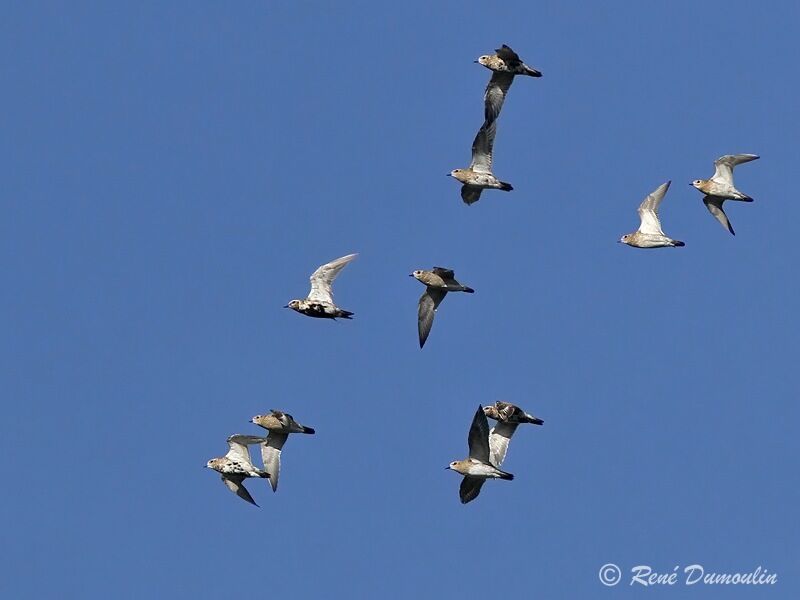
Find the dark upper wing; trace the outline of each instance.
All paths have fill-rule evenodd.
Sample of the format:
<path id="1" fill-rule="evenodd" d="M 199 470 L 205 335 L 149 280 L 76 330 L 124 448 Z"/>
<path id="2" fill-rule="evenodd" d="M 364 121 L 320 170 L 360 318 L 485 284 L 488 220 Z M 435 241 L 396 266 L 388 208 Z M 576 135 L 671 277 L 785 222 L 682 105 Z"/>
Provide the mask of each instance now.
<path id="1" fill-rule="evenodd" d="M 522 62 L 517 53 L 514 52 L 511 48 L 504 44 L 503 44 L 501 48 L 495 50 L 497 56 L 500 58 L 510 66 L 517 66 Z"/>
<path id="2" fill-rule="evenodd" d="M 469 457 L 480 461 L 487 464 L 490 464 L 489 449 L 489 428 L 487 418 L 483 410 L 482 406 L 479 405 L 470 428 L 468 437 L 469 453 Z"/>
<path id="3" fill-rule="evenodd" d="M 452 288 L 456 291 L 468 291 L 471 289 L 461 284 L 455 279 L 453 270 L 439 267 L 434 267 L 433 272 L 440 277 L 449 288 Z"/>
<path id="4" fill-rule="evenodd" d="M 433 267 L 432 272 L 442 278 L 443 280 L 452 279 L 454 278 L 454 271 L 450 269 L 439 267 Z"/>
<path id="5" fill-rule="evenodd" d="M 473 186 L 467 185 L 463 185 L 461 189 L 461 195 L 462 199 L 465 204 L 470 205 L 478 201 L 480 198 L 483 189 Z"/>
<path id="6" fill-rule="evenodd" d="M 479 495 L 481 488 L 486 479 L 467 476 L 465 476 L 461 483 L 459 492 L 462 504 L 465 504 L 476 498 Z"/>

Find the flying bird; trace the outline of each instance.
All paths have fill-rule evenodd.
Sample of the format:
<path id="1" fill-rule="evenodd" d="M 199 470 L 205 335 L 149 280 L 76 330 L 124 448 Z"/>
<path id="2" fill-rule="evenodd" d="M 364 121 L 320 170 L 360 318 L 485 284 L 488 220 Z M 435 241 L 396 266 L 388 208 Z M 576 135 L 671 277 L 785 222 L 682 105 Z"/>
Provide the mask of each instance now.
<path id="1" fill-rule="evenodd" d="M 269 474 L 255 467 L 252 463 L 248 448 L 248 445 L 266 442 L 266 438 L 239 434 L 234 434 L 227 439 L 229 450 L 226 456 L 210 459 L 205 466 L 219 472 L 223 483 L 240 498 L 254 505 L 258 506 L 249 492 L 244 486 L 243 481 L 247 478 L 269 478 Z"/>
<path id="2" fill-rule="evenodd" d="M 493 465 L 500 467 L 505 458 L 510 440 L 516 430 L 518 425 L 528 423 L 536 425 L 543 425 L 543 420 L 525 412 L 519 407 L 507 402 L 498 401 L 492 406 L 487 406 L 482 409 L 487 417 L 497 421 L 497 423 L 489 433 L 490 460 Z"/>
<path id="3" fill-rule="evenodd" d="M 637 210 L 641 221 L 639 228 L 636 232 L 624 235 L 618 241 L 633 247 L 642 248 L 677 247 L 685 246 L 684 242 L 672 239 L 664 234 L 662 228 L 658 213 L 659 207 L 671 183 L 667 181 L 646 197 Z"/>
<path id="4" fill-rule="evenodd" d="M 479 405 L 472 422 L 468 437 L 469 457 L 463 460 L 451 462 L 447 468 L 464 475 L 460 488 L 460 497 L 462 504 L 468 503 L 479 495 L 482 486 L 487 479 L 494 478 L 512 480 L 515 476 L 499 469 L 490 462 L 489 437 L 489 430 L 487 418 L 482 407 Z"/>
<path id="5" fill-rule="evenodd" d="M 513 190 L 511 184 L 498 180 L 492 173 L 492 151 L 496 130 L 496 120 L 489 124 L 484 123 L 475 137 L 472 147 L 472 160 L 468 169 L 455 169 L 448 174 L 463 184 L 461 190 L 461 197 L 468 206 L 479 200 L 483 189 L 497 189 L 505 191 Z"/>
<path id="6" fill-rule="evenodd" d="M 270 413 L 265 415 L 257 415 L 252 418 L 251 422 L 268 430 L 269 434 L 264 442 L 260 444 L 264 470 L 268 473 L 273 491 L 277 490 L 280 472 L 282 448 L 290 433 L 315 434 L 315 429 L 301 425 L 295 421 L 292 415 L 278 410 L 272 409 Z"/>
<path id="7" fill-rule="evenodd" d="M 691 185 L 705 194 L 703 201 L 708 210 L 731 234 L 735 235 L 734 230 L 723 208 L 724 200 L 733 200 L 747 202 L 752 202 L 753 198 L 741 192 L 735 188 L 733 180 L 733 170 L 737 165 L 759 159 L 759 155 L 749 154 L 739 154 L 737 155 L 724 155 L 715 161 L 715 173 L 711 178 L 706 180 L 700 179 L 694 180 Z"/>
<path id="8" fill-rule="evenodd" d="M 310 276 L 311 289 L 307 298 L 291 300 L 284 308 L 289 308 L 309 317 L 334 319 L 338 318 L 351 319 L 354 313 L 342 309 L 336 306 L 332 294 L 332 284 L 342 269 L 358 255 L 356 254 L 349 254 L 321 266 Z"/>
<path id="9" fill-rule="evenodd" d="M 482 55 L 475 61 L 489 69 L 493 72 L 484 94 L 485 116 L 485 123 L 490 123 L 498 117 L 510 87 L 516 75 L 524 75 L 534 77 L 542 77 L 541 72 L 526 65 L 512 49 L 504 44 L 500 49 L 496 49 L 496 55 Z"/>
<path id="10" fill-rule="evenodd" d="M 423 347 L 430 333 L 436 310 L 448 292 L 459 292 L 474 293 L 473 289 L 458 282 L 454 277 L 454 270 L 438 267 L 434 267 L 431 271 L 423 270 L 415 270 L 410 275 L 425 285 L 426 288 L 419 300 L 418 309 L 418 331 L 420 348 Z"/>

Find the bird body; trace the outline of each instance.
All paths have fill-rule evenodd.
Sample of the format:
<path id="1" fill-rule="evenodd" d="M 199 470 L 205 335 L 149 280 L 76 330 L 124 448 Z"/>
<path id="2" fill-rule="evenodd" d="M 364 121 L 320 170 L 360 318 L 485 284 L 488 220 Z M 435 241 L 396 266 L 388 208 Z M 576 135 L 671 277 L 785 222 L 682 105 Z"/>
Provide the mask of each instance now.
<path id="1" fill-rule="evenodd" d="M 695 180 L 690 184 L 704 194 L 703 202 L 710 213 L 734 236 L 735 232 L 723 208 L 725 200 L 731 200 L 747 202 L 752 202 L 753 198 L 741 192 L 735 187 L 733 179 L 733 170 L 737 165 L 759 159 L 759 155 L 751 154 L 740 154 L 738 155 L 725 155 L 715 160 L 715 174 L 709 179 L 701 179 Z"/>
<path id="2" fill-rule="evenodd" d="M 513 50 L 504 44 L 494 55 L 484 55 L 479 57 L 476 62 L 484 66 L 494 72 L 484 92 L 485 124 L 493 122 L 499 115 L 510 87 L 516 75 L 522 75 L 534 77 L 541 77 L 541 72 L 526 65 Z"/>
<path id="3" fill-rule="evenodd" d="M 545 421 L 535 416 L 527 413 L 519 407 L 510 403 L 501 401 L 497 401 L 493 406 L 487 406 L 483 408 L 484 412 L 487 417 L 497 421 L 514 424 L 523 424 L 528 423 L 538 425 L 542 425 Z"/>
<path id="4" fill-rule="evenodd" d="M 497 421 L 497 424 L 489 431 L 490 462 L 499 468 L 502 464 L 505 458 L 511 438 L 520 424 L 526 424 L 543 425 L 543 420 L 525 412 L 519 407 L 507 402 L 498 401 L 492 406 L 486 406 L 482 409 L 487 417 Z"/>
<path id="5" fill-rule="evenodd" d="M 338 318 L 351 319 L 354 313 L 337 307 L 333 299 L 332 288 L 332 283 L 344 267 L 355 258 L 358 254 L 350 254 L 320 266 L 310 277 L 311 288 L 308 297 L 304 299 L 293 299 L 283 308 L 289 308 L 303 315 L 318 318 L 334 319 Z"/>
<path id="6" fill-rule="evenodd" d="M 267 438 L 238 434 L 233 434 L 227 440 L 230 449 L 225 456 L 210 459 L 205 466 L 219 473 L 224 484 L 233 492 L 242 499 L 257 506 L 249 491 L 244 486 L 243 481 L 247 478 L 270 478 L 269 473 L 254 466 L 249 453 L 248 445 L 263 443 Z"/>
<path id="7" fill-rule="evenodd" d="M 646 197 L 639 207 L 638 212 L 641 221 L 639 229 L 635 232 L 622 236 L 619 241 L 630 246 L 640 248 L 679 247 L 685 246 L 684 242 L 670 238 L 664 234 L 662 228 L 658 213 L 659 207 L 671 183 L 667 181 Z"/>
<path id="8" fill-rule="evenodd" d="M 496 132 L 496 120 L 481 126 L 473 142 L 472 149 L 472 160 L 469 167 L 465 169 L 455 169 L 448 174 L 463 184 L 461 191 L 462 200 L 469 206 L 480 199 L 481 192 L 485 189 L 497 189 L 505 191 L 513 190 L 511 184 L 499 180 L 492 174 L 492 159 L 493 145 Z"/>
<path id="9" fill-rule="evenodd" d="M 295 421 L 291 414 L 273 409 L 269 414 L 253 416 L 251 422 L 270 431 L 267 437 L 260 445 L 264 470 L 269 474 L 271 487 L 273 491 L 277 490 L 280 473 L 282 448 L 291 433 L 315 434 L 314 428 L 304 426 Z"/>
<path id="10" fill-rule="evenodd" d="M 423 347 L 430 333 L 435 315 L 439 305 L 448 292 L 458 292 L 475 293 L 472 288 L 462 285 L 455 279 L 453 270 L 435 266 L 431 271 L 423 270 L 416 270 L 409 275 L 426 285 L 426 288 L 419 300 L 418 307 L 418 331 L 420 348 Z"/>
<path id="11" fill-rule="evenodd" d="M 463 475 L 484 478 L 496 478 L 509 480 L 513 480 L 513 475 L 509 474 L 490 464 L 470 458 L 459 461 L 454 461 L 450 466 L 451 469 Z"/>
<path id="12" fill-rule="evenodd" d="M 503 44 L 501 48 L 495 50 L 495 55 L 484 55 L 479 57 L 476 62 L 495 72 L 508 73 L 515 75 L 522 75 L 536 77 L 542 77 L 541 72 L 525 64 L 520 58 L 509 46 Z"/>
<path id="13" fill-rule="evenodd" d="M 460 499 L 463 504 L 470 502 L 478 496 L 483 485 L 487 479 L 496 479 L 513 480 L 513 475 L 501 470 L 490 462 L 489 433 L 488 421 L 482 406 L 479 405 L 472 422 L 468 437 L 469 457 L 465 459 L 451 462 L 446 468 L 457 472 L 464 476 L 459 491 Z"/>
<path id="14" fill-rule="evenodd" d="M 261 415 L 257 415 L 252 418 L 251 422 L 264 428 L 271 432 L 284 433 L 296 433 L 315 434 L 314 428 L 304 426 L 295 421 L 292 415 L 272 408 L 270 414 Z"/>

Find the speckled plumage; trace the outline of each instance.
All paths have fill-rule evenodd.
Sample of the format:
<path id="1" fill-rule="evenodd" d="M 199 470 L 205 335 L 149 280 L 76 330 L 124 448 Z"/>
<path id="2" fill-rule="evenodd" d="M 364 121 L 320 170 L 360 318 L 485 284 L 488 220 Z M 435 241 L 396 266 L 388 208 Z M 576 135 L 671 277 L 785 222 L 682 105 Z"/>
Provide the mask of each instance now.
<path id="1" fill-rule="evenodd" d="M 243 481 L 247 478 L 270 478 L 268 473 L 255 467 L 252 462 L 247 445 L 257 444 L 265 442 L 267 438 L 238 434 L 234 434 L 227 439 L 229 450 L 226 456 L 210 459 L 205 466 L 219 472 L 223 483 L 240 498 L 254 505 L 258 506 L 249 492 L 244 486 Z"/>
<path id="2" fill-rule="evenodd" d="M 333 300 L 332 287 L 333 281 L 347 264 L 356 258 L 357 254 L 350 254 L 320 266 L 310 277 L 311 288 L 308 297 L 304 299 L 293 299 L 283 308 L 289 308 L 303 315 L 318 318 L 334 319 L 338 318 L 351 319 L 354 313 L 338 308 Z"/>

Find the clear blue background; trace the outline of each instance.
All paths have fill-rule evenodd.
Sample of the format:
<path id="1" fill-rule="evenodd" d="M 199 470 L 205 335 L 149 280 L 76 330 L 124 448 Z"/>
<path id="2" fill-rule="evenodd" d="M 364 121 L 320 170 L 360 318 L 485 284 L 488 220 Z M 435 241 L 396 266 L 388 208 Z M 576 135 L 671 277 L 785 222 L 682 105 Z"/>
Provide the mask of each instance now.
<path id="1" fill-rule="evenodd" d="M 777 587 L 691 588 L 702 597 L 799 597 L 797 234 L 798 97 L 797 2 L 606 2 L 400 3 L 4 2 L 0 22 L 2 220 L 0 226 L 4 469 L 0 593 L 3 598 L 221 598 L 233 594 L 295 598 L 352 597 L 540 597 L 544 598 L 683 597 L 687 589 L 604 588 L 596 575 L 602 563 L 647 564 L 662 572 L 700 562 L 708 571 L 747 572 L 759 566 L 780 574 Z M 499 121 L 494 173 L 516 187 L 466 208 L 448 171 L 468 164 L 489 72 L 471 61 L 506 42 L 545 77 L 515 81 Z M 226 435 L 259 432 L 248 419 L 271 408 L 283 408 L 319 433 L 287 442 L 279 493 L 258 482 L 248 483 L 261 509 L 237 500 L 203 464 L 226 451 Z M 458 500 L 459 478 L 442 467 L 466 454 L 467 429 L 477 404 L 507 399 L 546 419 L 544 427 L 519 429 L 505 466 L 517 479 L 487 484 L 478 500 L 463 507 Z M 730 203 L 733 238 L 708 214 L 690 180 L 711 176 L 715 157 L 743 151 L 763 157 L 736 170 L 737 186 L 757 199 L 753 204 Z M 319 264 L 351 252 L 361 253 L 336 282 L 336 299 L 356 320 L 336 323 L 307 319 L 280 307 L 308 290 L 308 276 Z M 446 298 L 424 351 L 417 348 L 416 306 L 422 287 L 406 274 L 435 265 L 449 266 L 477 293 Z M 681 250 L 639 251 L 614 243 L 639 225 L 635 209 L 645 195 L 668 178 L 674 183 L 661 209 L 665 231 L 688 245 Z"/>

